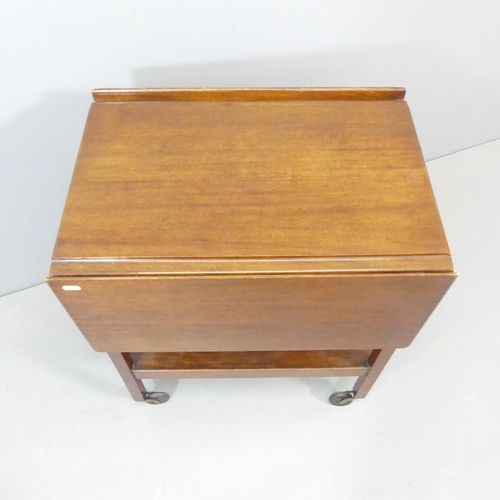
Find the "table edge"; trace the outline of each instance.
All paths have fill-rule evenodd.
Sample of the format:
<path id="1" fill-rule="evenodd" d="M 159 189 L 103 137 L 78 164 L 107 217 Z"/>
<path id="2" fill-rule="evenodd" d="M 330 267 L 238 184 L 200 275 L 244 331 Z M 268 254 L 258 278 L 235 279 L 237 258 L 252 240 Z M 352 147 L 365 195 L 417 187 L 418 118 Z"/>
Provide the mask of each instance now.
<path id="1" fill-rule="evenodd" d="M 361 87 L 357 88 L 343 87 L 332 88 L 324 87 L 312 88 L 308 87 L 284 88 L 245 88 L 104 88 L 94 89 L 92 93 L 95 102 L 167 101 L 237 101 L 241 102 L 248 101 L 288 101 L 357 100 L 365 101 L 378 100 L 400 100 L 405 98 L 406 89 L 399 87 Z"/>
<path id="2" fill-rule="evenodd" d="M 53 259 L 50 270 L 50 276 L 86 276 L 141 275 L 249 275 L 276 274 L 317 274 L 348 273 L 453 272 L 453 263 L 449 254 L 436 254 L 438 255 L 394 256 L 356 256 L 313 258 L 291 258 L 199 259 L 135 258 L 85 258 Z"/>

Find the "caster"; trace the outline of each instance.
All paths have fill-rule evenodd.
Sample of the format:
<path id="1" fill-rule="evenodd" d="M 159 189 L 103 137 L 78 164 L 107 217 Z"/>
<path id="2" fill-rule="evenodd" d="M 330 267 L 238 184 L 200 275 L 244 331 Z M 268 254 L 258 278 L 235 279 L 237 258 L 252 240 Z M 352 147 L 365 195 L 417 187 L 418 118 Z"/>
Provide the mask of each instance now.
<path id="1" fill-rule="evenodd" d="M 352 403 L 354 399 L 354 392 L 350 391 L 345 391 L 343 392 L 336 392 L 332 394 L 329 398 L 330 403 L 335 406 L 346 406 Z"/>
<path id="2" fill-rule="evenodd" d="M 167 402 L 170 398 L 169 394 L 164 392 L 149 392 L 145 394 L 145 402 L 149 404 L 155 404 L 153 405 L 161 404 Z"/>

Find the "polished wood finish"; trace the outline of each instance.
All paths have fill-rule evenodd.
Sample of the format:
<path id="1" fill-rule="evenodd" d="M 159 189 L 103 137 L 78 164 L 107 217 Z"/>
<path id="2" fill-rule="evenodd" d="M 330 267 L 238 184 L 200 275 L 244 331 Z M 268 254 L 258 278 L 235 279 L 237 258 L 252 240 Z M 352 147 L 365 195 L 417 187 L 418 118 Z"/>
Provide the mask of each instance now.
<path id="1" fill-rule="evenodd" d="M 326 258 L 224 259 L 143 259 L 137 258 L 111 259 L 72 259 L 52 260 L 52 271 L 59 276 L 71 276 L 88 274 L 94 276 L 137 275 L 233 275 L 288 274 L 304 274 L 362 273 L 366 272 L 385 273 L 404 272 L 408 273 L 429 272 L 453 272 L 453 265 L 448 255 L 418 255 L 416 256 L 338 257 Z"/>
<path id="2" fill-rule="evenodd" d="M 396 348 L 408 347 L 456 277 L 448 247 L 408 106 L 404 101 L 404 89 L 99 89 L 95 92 L 54 252 L 48 283 L 94 349 L 108 352 L 136 401 L 144 400 L 145 390 L 140 377 L 357 375 L 356 399 L 365 396 Z"/>
<path id="3" fill-rule="evenodd" d="M 137 401 L 145 401 L 146 390 L 143 384 L 132 372 L 133 361 L 129 353 L 109 352 L 109 356 L 123 380 L 133 399 Z"/>
<path id="4" fill-rule="evenodd" d="M 395 351 L 392 349 L 377 349 L 372 352 L 369 359 L 369 363 L 370 369 L 365 374 L 360 376 L 356 382 L 353 389 L 356 399 L 364 398 L 368 393 Z"/>
<path id="5" fill-rule="evenodd" d="M 386 101 L 188 102 L 148 102 L 94 103 L 91 109 L 56 244 L 51 276 L 60 276 L 60 266 L 75 263 L 74 274 L 92 275 L 97 264 L 101 273 L 110 274 L 115 267 L 128 274 L 138 270 L 124 270 L 122 260 L 148 259 L 147 273 L 184 272 L 186 260 L 264 260 L 265 271 L 294 272 L 298 259 L 331 259 L 327 266 L 339 271 L 344 263 L 335 258 L 358 258 L 366 271 L 379 269 L 381 257 L 386 272 L 402 272 L 401 257 L 409 257 L 414 270 L 432 271 L 452 268 L 449 251 L 407 105 L 403 100 Z M 299 264 L 303 271 L 325 265 L 318 261 L 308 265 Z M 204 262 L 195 266 L 195 272 L 206 272 Z M 435 269 L 428 256 L 440 261 Z M 166 270 L 164 259 L 173 261 Z M 241 271 L 245 263 L 233 264 Z"/>
<path id="6" fill-rule="evenodd" d="M 299 100 L 304 101 L 327 100 L 392 100 L 403 99 L 405 95 L 405 89 L 401 88 L 235 88 L 231 89 L 223 88 L 174 89 L 144 88 L 142 89 L 97 89 L 93 91 L 94 100 L 104 102 L 153 101 L 219 101 L 230 102 L 288 101 Z"/>
<path id="7" fill-rule="evenodd" d="M 233 277 L 229 276 L 183 277 L 50 278 L 49 284 L 93 348 L 99 351 L 156 352 L 319 350 L 395 348 L 408 346 L 455 278 L 453 274 L 431 274 L 359 275 L 344 275 Z M 81 286 L 81 291 L 65 291 L 62 286 Z"/>
<path id="8" fill-rule="evenodd" d="M 132 354 L 134 361 L 132 372 L 139 378 L 173 378 L 222 377 L 250 377 L 317 376 L 348 376 L 363 375 L 369 370 L 369 359 L 371 351 L 352 350 L 348 351 L 281 351 L 267 352 L 257 351 L 253 352 L 175 353 L 137 353 Z"/>

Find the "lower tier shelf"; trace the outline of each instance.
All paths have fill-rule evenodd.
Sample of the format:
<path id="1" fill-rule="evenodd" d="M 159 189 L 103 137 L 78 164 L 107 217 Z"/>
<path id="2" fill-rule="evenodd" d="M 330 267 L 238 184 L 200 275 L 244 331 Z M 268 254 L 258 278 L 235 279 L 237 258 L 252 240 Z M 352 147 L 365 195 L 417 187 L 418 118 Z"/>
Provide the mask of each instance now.
<path id="1" fill-rule="evenodd" d="M 135 377 L 139 379 L 218 377 L 252 377 L 315 376 L 358 376 L 366 374 L 370 367 L 369 358 L 373 351 L 367 350 L 339 350 L 335 351 L 284 351 L 220 352 L 144 353 L 129 353 L 133 361 L 132 370 Z"/>

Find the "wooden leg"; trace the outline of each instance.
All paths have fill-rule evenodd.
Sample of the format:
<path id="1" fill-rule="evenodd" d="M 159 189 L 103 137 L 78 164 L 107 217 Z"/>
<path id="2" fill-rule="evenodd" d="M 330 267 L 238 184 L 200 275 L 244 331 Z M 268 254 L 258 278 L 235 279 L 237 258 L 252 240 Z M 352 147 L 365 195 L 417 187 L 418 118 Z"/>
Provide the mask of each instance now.
<path id="1" fill-rule="evenodd" d="M 133 362 L 129 353 L 124 353 L 117 352 L 108 354 L 110 357 L 122 378 L 133 399 L 136 401 L 145 401 L 146 390 L 141 380 L 137 379 L 133 374 L 131 370 L 132 368 Z"/>
<path id="2" fill-rule="evenodd" d="M 369 359 L 370 369 L 365 375 L 359 377 L 354 386 L 353 391 L 355 394 L 355 398 L 364 398 L 368 393 L 392 355 L 396 350 L 384 349 L 379 349 L 373 351 Z"/>

